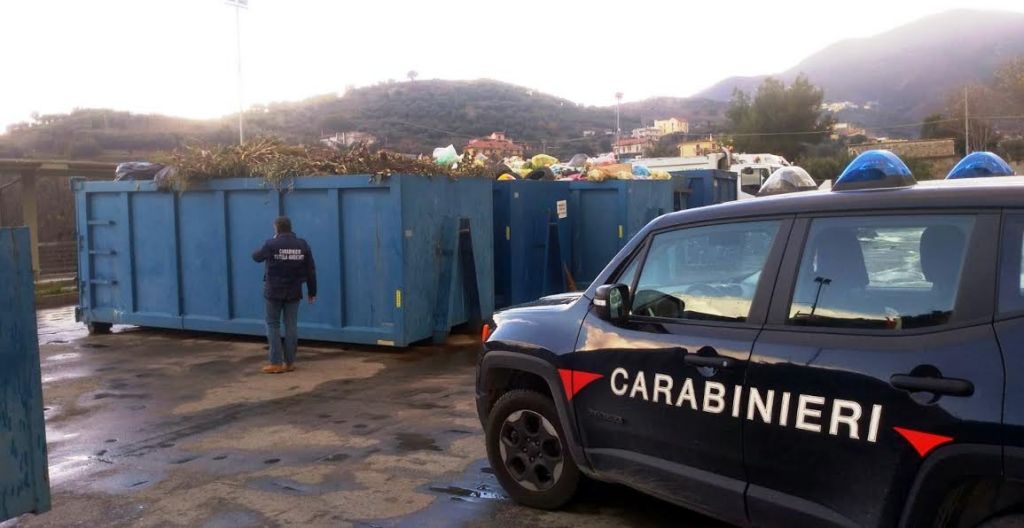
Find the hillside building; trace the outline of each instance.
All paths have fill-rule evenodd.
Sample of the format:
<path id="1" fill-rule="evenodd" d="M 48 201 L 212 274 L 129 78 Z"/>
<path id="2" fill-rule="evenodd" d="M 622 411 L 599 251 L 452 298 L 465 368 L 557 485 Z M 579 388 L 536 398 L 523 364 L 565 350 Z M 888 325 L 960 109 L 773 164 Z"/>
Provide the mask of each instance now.
<path id="1" fill-rule="evenodd" d="M 620 158 L 633 158 L 642 155 L 645 148 L 652 146 L 654 142 L 650 139 L 629 137 L 631 138 L 623 138 L 617 141 L 613 145 L 613 152 Z"/>
<path id="2" fill-rule="evenodd" d="M 631 137 L 633 138 L 646 139 L 656 141 L 664 135 L 660 128 L 655 127 L 646 127 L 636 128 L 631 131 Z"/>
<path id="3" fill-rule="evenodd" d="M 831 138 L 835 140 L 841 137 L 850 137 L 860 135 L 867 135 L 866 129 L 851 123 L 841 122 L 833 125 Z"/>
<path id="4" fill-rule="evenodd" d="M 326 146 L 335 147 L 350 147 L 357 144 L 373 145 L 377 143 L 377 138 L 373 135 L 368 133 L 356 131 L 349 131 L 347 132 L 340 132 L 330 135 L 321 137 L 320 142 Z"/>
<path id="5" fill-rule="evenodd" d="M 689 133 L 690 128 L 687 119 L 673 117 L 665 120 L 654 120 L 654 127 L 659 129 L 662 135 L 666 135 L 676 133 Z"/>
<path id="6" fill-rule="evenodd" d="M 494 132 L 485 138 L 478 138 L 470 140 L 466 146 L 465 150 L 474 156 L 481 154 L 489 158 L 502 158 L 514 156 L 523 156 L 524 152 L 524 147 L 510 140 L 506 137 L 504 132 Z"/>
<path id="7" fill-rule="evenodd" d="M 702 156 L 722 150 L 720 145 L 712 139 L 699 139 L 686 141 L 679 143 L 679 147 L 680 157 L 685 157 Z"/>
<path id="8" fill-rule="evenodd" d="M 821 104 L 821 109 L 830 112 L 834 113 L 839 112 L 843 110 L 850 109 L 858 109 L 859 107 L 856 103 L 849 101 L 840 101 L 838 102 L 825 102 Z"/>

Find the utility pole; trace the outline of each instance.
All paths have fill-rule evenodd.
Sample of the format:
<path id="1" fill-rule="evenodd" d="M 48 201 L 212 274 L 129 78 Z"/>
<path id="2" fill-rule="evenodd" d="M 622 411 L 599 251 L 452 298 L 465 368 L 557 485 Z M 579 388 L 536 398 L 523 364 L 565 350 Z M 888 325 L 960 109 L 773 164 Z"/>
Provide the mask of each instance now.
<path id="1" fill-rule="evenodd" d="M 620 139 L 621 134 L 620 113 L 620 105 L 623 95 L 622 91 L 615 94 L 616 102 L 616 144 Z"/>
<path id="2" fill-rule="evenodd" d="M 249 0 L 226 0 L 226 4 L 235 8 L 236 20 L 236 48 L 237 70 L 237 82 L 239 142 L 240 146 L 244 144 L 244 114 L 243 91 L 242 64 L 240 26 L 240 13 L 241 9 L 247 9 Z"/>
<path id="3" fill-rule="evenodd" d="M 965 85 L 964 90 L 964 115 L 965 151 L 965 155 L 970 154 L 969 131 L 969 121 L 967 88 Z"/>

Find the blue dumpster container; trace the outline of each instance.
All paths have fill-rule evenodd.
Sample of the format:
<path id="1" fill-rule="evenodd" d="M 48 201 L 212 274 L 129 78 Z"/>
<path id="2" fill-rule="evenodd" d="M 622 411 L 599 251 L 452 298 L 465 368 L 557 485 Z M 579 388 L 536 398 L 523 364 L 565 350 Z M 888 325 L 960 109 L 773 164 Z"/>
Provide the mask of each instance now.
<path id="1" fill-rule="evenodd" d="M 598 275 L 628 240 L 650 221 L 659 216 L 673 211 L 673 180 L 610 180 L 603 182 L 574 181 L 570 183 L 570 204 L 573 234 L 572 264 L 571 268 L 573 281 L 578 289 L 583 289 Z"/>
<path id="2" fill-rule="evenodd" d="M 670 173 L 674 184 L 675 197 L 673 206 L 675 211 L 733 201 L 737 199 L 738 177 L 736 173 L 729 171 L 713 169 L 674 171 Z"/>
<path id="3" fill-rule="evenodd" d="M 74 182 L 80 285 L 79 320 L 89 323 L 114 323 L 255 335 L 265 334 L 262 288 L 263 266 L 252 261 L 250 254 L 272 235 L 272 219 L 283 214 L 291 217 L 296 233 L 311 243 L 318 270 L 318 299 L 315 305 L 302 304 L 299 313 L 300 338 L 401 347 L 430 337 L 443 338 L 452 326 L 490 315 L 494 307 L 492 180 L 398 175 L 378 181 L 364 175 L 295 178 L 285 189 L 270 188 L 260 178 L 219 179 L 182 193 L 160 191 L 152 182 Z"/>
<path id="4" fill-rule="evenodd" d="M 40 513 L 50 510 L 50 497 L 41 380 L 34 301 L 34 285 L 30 254 L 29 233 L 27 228 L 0 228 L 0 335 L 0 447 L 0 522 L 29 512 Z"/>
<path id="5" fill-rule="evenodd" d="M 568 207 L 570 182 L 550 181 L 515 180 L 494 182 L 494 248 L 495 270 L 495 303 L 498 308 L 531 301 L 543 296 L 567 291 L 566 275 L 571 258 L 571 226 Z"/>

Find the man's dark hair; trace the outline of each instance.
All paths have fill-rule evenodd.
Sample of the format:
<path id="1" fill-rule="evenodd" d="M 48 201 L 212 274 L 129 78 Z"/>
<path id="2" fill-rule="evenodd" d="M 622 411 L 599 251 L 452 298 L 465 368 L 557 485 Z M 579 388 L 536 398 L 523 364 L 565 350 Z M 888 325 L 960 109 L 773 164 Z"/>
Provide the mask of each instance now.
<path id="1" fill-rule="evenodd" d="M 274 226 L 277 233 L 288 233 L 292 232 L 292 226 L 290 218 L 286 216 L 280 216 L 274 219 Z"/>

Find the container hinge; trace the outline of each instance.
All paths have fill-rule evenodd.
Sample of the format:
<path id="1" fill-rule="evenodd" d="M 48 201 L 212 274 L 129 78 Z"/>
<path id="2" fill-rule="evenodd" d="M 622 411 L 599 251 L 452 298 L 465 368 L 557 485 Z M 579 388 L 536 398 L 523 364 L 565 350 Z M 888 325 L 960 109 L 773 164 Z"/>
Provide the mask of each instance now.
<path id="1" fill-rule="evenodd" d="M 90 284 L 105 285 L 116 285 L 117 281 L 115 280 L 97 279 L 90 279 L 89 282 Z"/>
<path id="2" fill-rule="evenodd" d="M 118 253 L 114 250 L 90 250 L 88 253 L 91 255 L 110 255 L 112 256 L 117 254 Z"/>
<path id="3" fill-rule="evenodd" d="M 114 225 L 117 223 L 113 220 L 108 220 L 89 220 L 87 221 L 87 225 L 93 226 L 94 225 Z"/>

